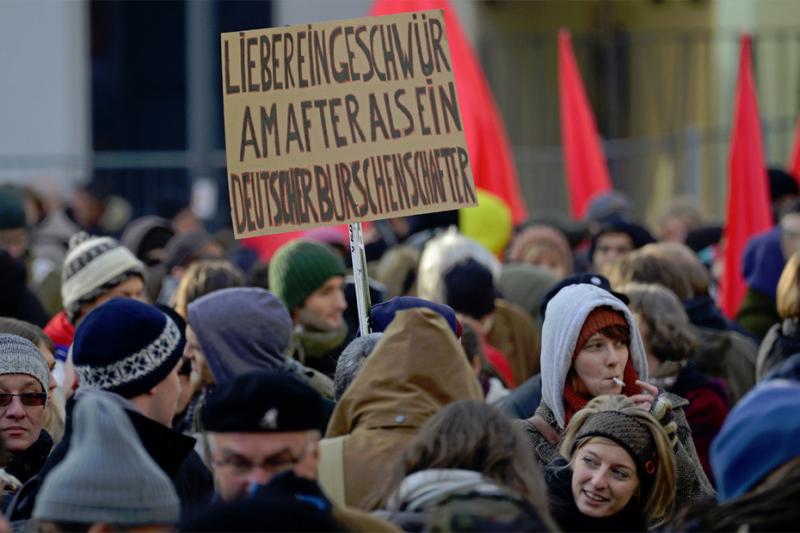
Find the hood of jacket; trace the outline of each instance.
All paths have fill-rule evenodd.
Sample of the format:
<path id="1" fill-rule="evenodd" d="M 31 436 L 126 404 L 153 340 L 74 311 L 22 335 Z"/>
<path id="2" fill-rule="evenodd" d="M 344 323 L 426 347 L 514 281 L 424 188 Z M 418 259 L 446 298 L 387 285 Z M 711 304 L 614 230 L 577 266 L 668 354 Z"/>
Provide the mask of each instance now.
<path id="1" fill-rule="evenodd" d="M 261 370 L 281 370 L 284 366 L 286 352 L 290 344 L 292 332 L 292 321 L 286 308 L 276 296 L 265 289 L 236 287 L 212 292 L 191 303 L 188 308 L 188 321 L 197 337 L 208 365 L 217 383 L 224 382 L 244 373 Z"/>
<path id="2" fill-rule="evenodd" d="M 552 410 L 559 427 L 564 429 L 565 411 L 563 397 L 565 381 L 572 363 L 572 356 L 582 327 L 589 313 L 597 307 L 607 306 L 622 313 L 628 322 L 631 334 L 629 353 L 633 366 L 641 380 L 647 380 L 648 374 L 647 360 L 641 336 L 630 311 L 624 303 L 605 290 L 591 284 L 577 284 L 562 288 L 548 304 L 542 334 L 541 364 L 542 386 L 542 399 Z"/>
<path id="3" fill-rule="evenodd" d="M 349 434 L 358 429 L 418 428 L 432 415 L 447 404 L 457 400 L 468 399 L 483 400 L 482 390 L 469 365 L 461 347 L 447 322 L 437 313 L 429 309 L 415 308 L 398 312 L 394 319 L 352 383 L 337 404 L 329 424 L 326 438 Z"/>

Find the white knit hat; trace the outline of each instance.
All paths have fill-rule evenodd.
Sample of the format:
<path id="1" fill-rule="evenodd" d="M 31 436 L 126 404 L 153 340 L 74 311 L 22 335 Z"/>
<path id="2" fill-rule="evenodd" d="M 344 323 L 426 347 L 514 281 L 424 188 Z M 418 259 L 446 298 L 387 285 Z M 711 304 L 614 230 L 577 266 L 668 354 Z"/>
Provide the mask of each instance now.
<path id="1" fill-rule="evenodd" d="M 111 288 L 107 285 L 115 285 L 125 280 L 123 276 L 134 273 L 144 277 L 144 265 L 126 248 L 116 240 L 110 237 L 92 237 L 84 232 L 78 232 L 71 237 L 68 252 L 63 266 L 61 292 L 64 307 L 71 319 L 82 301 L 93 300 Z"/>

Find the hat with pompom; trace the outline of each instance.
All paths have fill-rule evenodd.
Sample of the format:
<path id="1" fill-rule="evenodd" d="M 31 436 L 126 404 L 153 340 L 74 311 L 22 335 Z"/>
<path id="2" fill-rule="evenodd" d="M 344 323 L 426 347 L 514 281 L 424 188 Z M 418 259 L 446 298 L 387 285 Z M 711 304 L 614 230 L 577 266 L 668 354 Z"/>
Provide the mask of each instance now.
<path id="1" fill-rule="evenodd" d="M 133 253 L 111 237 L 93 237 L 84 232 L 78 232 L 71 237 L 62 272 L 62 285 L 61 289 L 63 305 L 72 322 L 82 303 L 94 300 L 132 275 L 137 275 L 144 278 L 144 265 L 135 257 Z"/>

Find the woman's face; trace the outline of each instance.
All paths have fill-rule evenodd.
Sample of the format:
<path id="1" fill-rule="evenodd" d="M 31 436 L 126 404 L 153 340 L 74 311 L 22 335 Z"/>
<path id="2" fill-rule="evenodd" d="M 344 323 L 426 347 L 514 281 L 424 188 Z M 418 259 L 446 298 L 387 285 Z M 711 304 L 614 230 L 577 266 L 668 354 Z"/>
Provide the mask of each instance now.
<path id="1" fill-rule="evenodd" d="M 577 507 L 582 514 L 592 517 L 607 517 L 615 514 L 625 508 L 639 488 L 639 481 L 634 461 L 625 449 L 611 442 L 592 440 L 578 450 L 573 460 L 572 492 Z"/>
<path id="2" fill-rule="evenodd" d="M 627 345 L 623 341 L 614 340 L 600 333 L 596 333 L 591 336 L 583 347 L 578 353 L 573 364 L 573 371 L 582 382 L 589 394 L 593 397 L 601 395 L 613 395 L 622 393 L 622 386 L 614 382 L 614 378 L 623 379 L 623 373 L 628 360 L 629 353 Z"/>

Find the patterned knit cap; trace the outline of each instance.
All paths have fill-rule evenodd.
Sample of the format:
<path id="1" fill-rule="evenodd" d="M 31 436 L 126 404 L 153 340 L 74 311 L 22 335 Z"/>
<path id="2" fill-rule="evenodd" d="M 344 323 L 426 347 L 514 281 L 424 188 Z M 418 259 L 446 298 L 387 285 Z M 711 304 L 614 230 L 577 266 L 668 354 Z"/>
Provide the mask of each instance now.
<path id="1" fill-rule="evenodd" d="M 177 365 L 184 349 L 185 339 L 175 322 L 164 313 L 153 306 L 129 298 L 114 298 L 91 311 L 77 328 L 73 342 L 72 355 L 80 386 L 105 390 L 129 398 L 145 393 L 163 381 Z"/>
<path id="2" fill-rule="evenodd" d="M 24 374 L 32 376 L 40 383 L 45 393 L 49 390 L 50 371 L 44 357 L 34 344 L 22 337 L 10 334 L 0 334 L 0 375 L 13 374 Z"/>
<path id="3" fill-rule="evenodd" d="M 84 232 L 79 232 L 71 237 L 67 254 L 62 271 L 62 283 L 61 292 L 64 307 L 72 321 L 82 302 L 92 301 L 123 281 L 132 274 L 136 274 L 144 278 L 144 265 L 126 248 L 113 238 L 107 237 L 92 237 Z"/>
<path id="4" fill-rule="evenodd" d="M 329 279 L 335 276 L 343 276 L 345 272 L 345 266 L 340 256 L 328 246 L 320 243 L 305 239 L 296 239 L 284 245 L 276 251 L 270 262 L 269 269 L 269 287 L 286 305 L 287 309 L 291 312 L 298 307 L 302 306 L 306 299 Z"/>
<path id="5" fill-rule="evenodd" d="M 651 476 L 656 472 L 657 450 L 653 437 L 648 427 L 634 416 L 618 411 L 609 410 L 596 413 L 587 418 L 577 433 L 573 447 L 573 453 L 578 442 L 587 437 L 604 437 L 613 441 L 627 451 L 636 464 L 638 473 L 641 479 Z"/>

